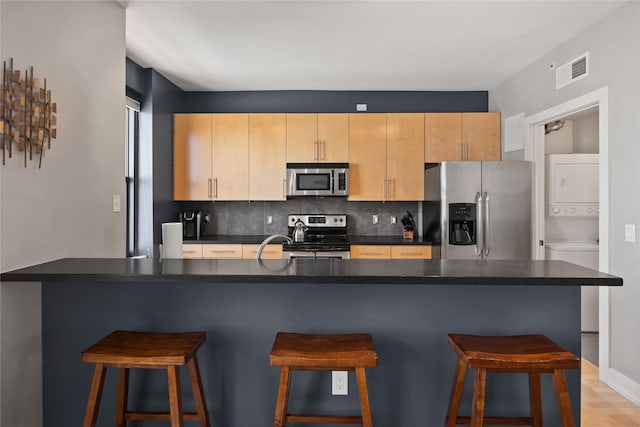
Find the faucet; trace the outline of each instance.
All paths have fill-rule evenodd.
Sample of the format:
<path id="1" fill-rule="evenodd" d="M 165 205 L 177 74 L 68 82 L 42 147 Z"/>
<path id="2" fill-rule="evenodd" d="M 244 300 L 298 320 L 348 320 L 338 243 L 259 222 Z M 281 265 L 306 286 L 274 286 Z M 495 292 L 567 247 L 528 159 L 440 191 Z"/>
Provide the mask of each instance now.
<path id="1" fill-rule="evenodd" d="M 262 252 L 267 244 L 273 240 L 279 238 L 280 238 L 286 241 L 290 244 L 292 244 L 294 240 L 290 237 L 286 235 L 279 234 L 275 234 L 269 236 L 263 240 L 263 241 L 258 248 L 257 252 L 256 253 L 256 260 L 260 261 L 261 256 Z"/>

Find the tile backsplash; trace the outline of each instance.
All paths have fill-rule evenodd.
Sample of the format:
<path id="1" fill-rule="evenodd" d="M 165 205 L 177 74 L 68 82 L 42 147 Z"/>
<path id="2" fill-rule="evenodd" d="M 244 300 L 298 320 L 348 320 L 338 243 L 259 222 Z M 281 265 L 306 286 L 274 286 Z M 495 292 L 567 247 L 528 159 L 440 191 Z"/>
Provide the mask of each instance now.
<path id="1" fill-rule="evenodd" d="M 209 214 L 212 222 L 203 226 L 203 235 L 221 234 L 242 235 L 268 235 L 276 233 L 285 233 L 287 229 L 287 214 L 312 214 L 316 213 L 331 214 L 347 214 L 347 234 L 356 235 L 383 236 L 402 234 L 401 218 L 408 210 L 419 221 L 418 211 L 420 202 L 358 202 L 348 201 L 343 198 L 301 198 L 284 201 L 267 202 L 261 201 L 248 202 L 244 201 L 210 202 L 181 202 L 181 209 L 199 209 L 203 214 Z M 373 224 L 373 215 L 378 215 L 378 224 Z M 391 223 L 392 215 L 398 219 L 396 224 Z M 273 222 L 269 225 L 267 220 L 270 215 Z"/>

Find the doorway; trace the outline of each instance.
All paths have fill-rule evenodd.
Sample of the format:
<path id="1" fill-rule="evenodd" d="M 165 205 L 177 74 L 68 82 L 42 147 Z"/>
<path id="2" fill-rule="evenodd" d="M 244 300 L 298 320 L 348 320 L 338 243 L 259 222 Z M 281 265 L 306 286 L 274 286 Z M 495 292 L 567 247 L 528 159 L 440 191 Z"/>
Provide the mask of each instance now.
<path id="1" fill-rule="evenodd" d="M 604 87 L 566 102 L 530 116 L 525 120 L 526 130 L 525 159 L 533 162 L 534 175 L 533 180 L 534 190 L 533 199 L 533 245 L 532 252 L 535 259 L 545 259 L 546 220 L 545 181 L 545 125 L 559 120 L 578 117 L 589 112 L 597 111 L 599 166 L 598 180 L 599 188 L 599 214 L 597 223 L 598 253 L 598 270 L 608 273 L 609 245 L 609 227 L 608 154 L 608 88 Z M 605 383 L 610 371 L 609 360 L 609 291 L 607 287 L 601 287 L 598 291 L 598 357 L 600 377 Z"/>

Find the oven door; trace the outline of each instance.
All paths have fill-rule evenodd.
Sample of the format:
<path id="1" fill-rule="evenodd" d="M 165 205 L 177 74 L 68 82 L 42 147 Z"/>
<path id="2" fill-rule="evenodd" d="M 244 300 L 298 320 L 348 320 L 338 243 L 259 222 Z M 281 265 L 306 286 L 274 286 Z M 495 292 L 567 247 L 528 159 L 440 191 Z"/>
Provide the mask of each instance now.
<path id="1" fill-rule="evenodd" d="M 283 259 L 305 258 L 310 259 L 327 259 L 331 258 L 340 259 L 350 259 L 350 253 L 347 249 L 347 251 L 283 251 Z"/>

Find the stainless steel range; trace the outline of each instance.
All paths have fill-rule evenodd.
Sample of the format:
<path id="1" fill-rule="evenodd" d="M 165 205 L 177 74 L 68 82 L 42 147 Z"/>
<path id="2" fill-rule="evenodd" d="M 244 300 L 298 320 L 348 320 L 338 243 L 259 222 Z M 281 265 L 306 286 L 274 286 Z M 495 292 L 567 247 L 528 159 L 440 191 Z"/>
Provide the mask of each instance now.
<path id="1" fill-rule="evenodd" d="M 293 239 L 293 243 L 283 243 L 283 258 L 335 258 L 348 259 L 350 255 L 350 245 L 347 236 L 347 215 L 306 214 L 301 215 L 288 215 L 288 235 Z M 304 230 L 301 237 L 300 227 Z"/>

